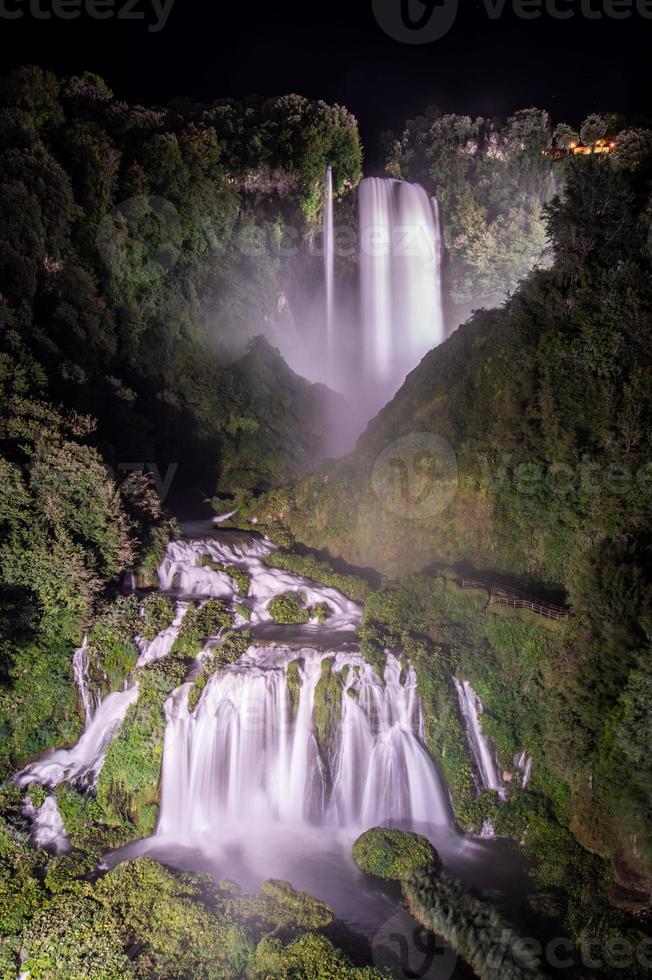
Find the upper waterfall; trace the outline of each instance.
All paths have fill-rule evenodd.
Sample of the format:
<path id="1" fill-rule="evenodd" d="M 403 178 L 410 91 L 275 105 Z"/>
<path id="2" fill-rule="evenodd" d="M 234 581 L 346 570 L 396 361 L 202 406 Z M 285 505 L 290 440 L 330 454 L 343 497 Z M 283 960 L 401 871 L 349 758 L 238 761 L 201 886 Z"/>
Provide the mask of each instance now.
<path id="1" fill-rule="evenodd" d="M 333 179 L 332 166 L 327 168 L 324 194 L 323 227 L 324 273 L 325 297 L 325 314 L 327 343 L 329 362 L 333 360 L 335 339 L 334 334 L 334 275 L 335 245 L 333 199 Z"/>
<path id="2" fill-rule="evenodd" d="M 429 350 L 444 340 L 444 324 L 441 281 L 442 251 L 438 205 L 420 185 L 392 179 L 366 178 L 361 182 L 359 190 L 359 238 L 362 339 L 362 376 L 370 408 L 375 409 L 394 394 L 406 376 Z"/>

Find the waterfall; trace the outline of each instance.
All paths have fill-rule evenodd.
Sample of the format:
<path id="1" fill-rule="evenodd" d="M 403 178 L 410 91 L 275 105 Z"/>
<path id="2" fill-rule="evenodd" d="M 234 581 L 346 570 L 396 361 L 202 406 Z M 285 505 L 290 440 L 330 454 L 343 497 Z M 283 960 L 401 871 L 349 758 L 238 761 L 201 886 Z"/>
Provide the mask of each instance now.
<path id="1" fill-rule="evenodd" d="M 126 690 L 109 694 L 97 708 L 76 745 L 69 749 L 58 749 L 48 753 L 19 772 L 12 780 L 19 786 L 24 787 L 34 782 L 53 788 L 63 781 L 89 786 L 95 785 L 109 744 L 115 733 L 122 723 L 129 707 L 138 697 L 138 687 L 134 686 Z"/>
<path id="2" fill-rule="evenodd" d="M 454 677 L 455 685 L 470 747 L 478 769 L 484 788 L 498 792 L 503 798 L 506 794 L 493 752 L 483 731 L 480 718 L 484 710 L 481 700 L 467 681 L 461 681 Z"/>
<path id="3" fill-rule="evenodd" d="M 184 616 L 188 608 L 188 602 L 179 602 L 176 606 L 174 619 L 170 626 L 162 631 L 150 643 L 141 637 L 136 637 L 135 641 L 140 654 L 136 667 L 142 667 L 167 657 L 171 650 L 173 645 L 179 634 L 180 627 Z"/>
<path id="4" fill-rule="evenodd" d="M 78 690 L 81 703 L 84 711 L 85 725 L 88 726 L 91 721 L 93 713 L 93 707 L 92 700 L 89 689 L 88 666 L 88 637 L 85 635 L 81 646 L 74 651 L 72 664 L 74 680 Z"/>
<path id="5" fill-rule="evenodd" d="M 23 808 L 23 812 L 32 819 L 31 840 L 37 846 L 54 850 L 57 854 L 68 851 L 71 847 L 62 818 L 59 812 L 55 795 L 48 795 L 38 810 L 29 805 Z"/>
<path id="6" fill-rule="evenodd" d="M 243 659 L 212 676 L 193 714 L 188 711 L 188 683 L 175 691 L 166 704 L 167 726 L 163 759 L 161 808 L 157 835 L 184 840 L 217 834 L 224 826 L 281 824 L 368 827 L 391 820 L 414 820 L 447 825 L 450 819 L 447 799 L 434 765 L 421 741 L 421 712 L 413 669 L 401 676 L 400 662 L 389 654 L 383 683 L 357 652 L 298 650 L 273 646 L 251 647 Z M 341 710 L 330 739 L 319 739 L 316 702 L 325 658 L 331 661 L 333 674 L 338 681 Z M 293 661 L 297 667 L 298 686 L 294 711 L 287 670 Z"/>
<path id="7" fill-rule="evenodd" d="M 361 315 L 363 336 L 362 377 L 368 391 L 374 392 L 374 402 L 379 403 L 393 395 L 408 372 L 414 368 L 425 354 L 444 340 L 444 326 L 441 285 L 442 248 L 438 206 L 419 185 L 391 179 L 367 178 L 361 182 L 359 190 Z"/>
<path id="8" fill-rule="evenodd" d="M 324 277 L 325 299 L 325 313 L 327 344 L 330 362 L 332 363 L 334 352 L 334 268 L 335 252 L 334 231 L 333 180 L 332 167 L 328 166 L 326 174 L 324 197 L 323 220 Z"/>
<path id="9" fill-rule="evenodd" d="M 519 773 L 521 787 L 526 788 L 530 781 L 532 776 L 534 762 L 532 758 L 528 753 L 527 750 L 523 750 L 519 755 L 515 757 L 514 762 L 515 767 Z"/>

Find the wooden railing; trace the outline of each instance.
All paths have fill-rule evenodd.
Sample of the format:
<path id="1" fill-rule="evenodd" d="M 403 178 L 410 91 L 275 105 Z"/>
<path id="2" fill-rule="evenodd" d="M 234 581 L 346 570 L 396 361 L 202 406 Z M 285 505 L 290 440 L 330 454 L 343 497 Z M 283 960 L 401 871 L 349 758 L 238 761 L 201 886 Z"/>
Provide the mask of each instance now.
<path id="1" fill-rule="evenodd" d="M 468 578 L 463 578 L 460 585 L 465 589 L 481 589 L 489 592 L 489 604 L 498 604 L 520 609 L 526 609 L 536 614 L 557 621 L 570 618 L 573 614 L 569 609 L 554 604 L 542 602 L 514 589 L 496 584 Z"/>

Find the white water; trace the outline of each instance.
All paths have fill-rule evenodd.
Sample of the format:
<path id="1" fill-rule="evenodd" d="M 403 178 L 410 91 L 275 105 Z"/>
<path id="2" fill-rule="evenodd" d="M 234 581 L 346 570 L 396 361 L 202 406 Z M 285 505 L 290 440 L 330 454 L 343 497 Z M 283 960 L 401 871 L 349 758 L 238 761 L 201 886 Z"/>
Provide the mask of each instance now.
<path id="1" fill-rule="evenodd" d="M 425 354 L 444 340 L 444 331 L 441 282 L 442 248 L 438 206 L 419 185 L 390 179 L 368 178 L 361 181 L 359 193 L 360 235 L 360 279 L 363 346 L 361 379 L 368 394 L 370 407 L 377 407 L 393 395 L 409 372 L 414 369 Z"/>
<path id="2" fill-rule="evenodd" d="M 324 269 L 325 304 L 325 312 L 327 347 L 331 365 L 335 353 L 334 346 L 335 342 L 334 331 L 334 269 L 335 251 L 334 230 L 333 181 L 332 167 L 328 166 L 326 175 L 324 195 L 323 226 Z"/>
<path id="3" fill-rule="evenodd" d="M 31 840 L 36 846 L 53 849 L 56 853 L 61 853 L 70 849 L 70 845 L 63 821 L 58 810 L 56 799 L 54 795 L 49 795 L 38 810 L 31 807 L 32 812 L 26 807 L 23 812 L 32 817 Z"/>
<path id="4" fill-rule="evenodd" d="M 93 700 L 91 696 L 89 688 L 88 665 L 88 639 L 86 634 L 83 640 L 82 646 L 75 650 L 73 657 L 73 675 L 79 694 L 81 703 L 84 711 L 85 725 L 88 726 L 92 718 L 94 707 Z"/>
<path id="5" fill-rule="evenodd" d="M 502 852 L 500 841 L 469 840 L 455 830 L 447 792 L 423 744 L 422 715 L 414 671 L 388 653 L 383 683 L 360 655 L 354 642 L 361 609 L 337 591 L 267 566 L 261 559 L 275 547 L 260 537 L 220 532 L 218 536 L 172 543 L 160 568 L 161 586 L 177 596 L 175 624 L 140 651 L 147 662 L 167 656 L 186 603 L 181 596 L 187 591 L 200 602 L 217 593 L 228 603 L 246 602 L 252 614 L 253 640 L 244 658 L 212 676 L 192 713 L 187 706 L 193 675 L 167 699 L 160 819 L 154 836 L 106 855 L 103 867 L 146 854 L 172 865 L 214 875 L 216 881 L 227 875 L 253 891 L 269 876 L 285 880 L 327 902 L 353 928 L 373 939 L 381 925 L 397 913 L 394 900 L 366 884 L 351 859 L 351 844 L 361 830 L 381 822 L 424 833 L 432 839 L 450 871 L 471 885 L 511 892 L 515 873 L 513 853 Z M 108 745 L 138 693 L 135 687 L 109 696 L 96 709 L 77 747 L 53 752 L 24 769 L 14 780 L 23 787 L 37 781 L 52 788 L 63 780 L 93 791 Z M 265 607 L 272 594 L 303 587 L 310 602 L 327 601 L 333 612 L 324 625 L 286 627 L 271 623 Z M 341 678 L 341 715 L 333 737 L 320 746 L 315 736 L 315 693 L 325 659 L 332 660 L 334 673 Z M 29 800 L 33 842 L 61 851 L 70 846 L 52 793 L 37 812 Z M 242 599 L 230 577 L 198 565 L 201 554 L 247 569 L 252 579 L 248 597 Z M 287 680 L 288 663 L 299 663 L 299 698 L 291 703 Z M 208 638 L 203 656 L 208 656 L 220 639 Z M 212 533 L 197 524 L 186 533 Z"/>
<path id="6" fill-rule="evenodd" d="M 360 605 L 347 598 L 339 591 L 286 571 L 266 565 L 262 558 L 276 550 L 273 544 L 264 538 L 234 536 L 226 542 L 215 539 L 186 540 L 171 543 L 158 573 L 161 589 L 197 599 L 219 598 L 236 602 L 249 610 L 251 626 L 272 625 L 273 619 L 267 608 L 269 601 L 275 596 L 288 591 L 305 593 L 306 605 L 313 606 L 325 601 L 332 612 L 323 624 L 317 625 L 316 621 L 303 633 L 314 633 L 316 638 L 321 634 L 351 634 L 360 623 L 362 611 Z M 204 555 L 218 563 L 237 566 L 246 571 L 251 579 L 248 596 L 241 597 L 232 578 L 225 571 L 215 571 L 199 564 Z"/>
<path id="7" fill-rule="evenodd" d="M 76 745 L 69 749 L 58 749 L 48 753 L 23 769 L 14 778 L 14 782 L 24 788 L 35 781 L 52 789 L 62 782 L 75 783 L 88 787 L 94 786 L 102 766 L 107 748 L 113 736 L 122 723 L 129 707 L 136 699 L 138 694 L 138 687 L 134 686 L 126 690 L 110 694 L 100 704 Z"/>
<path id="8" fill-rule="evenodd" d="M 528 754 L 527 750 L 523 750 L 521 754 L 515 758 L 515 766 L 519 773 L 521 787 L 526 788 L 530 781 L 532 776 L 533 766 L 533 758 Z"/>
<path id="9" fill-rule="evenodd" d="M 468 742 L 477 766 L 484 788 L 498 792 L 503 797 L 507 794 L 499 773 L 494 754 L 488 740 L 484 734 L 480 718 L 484 710 L 482 702 L 473 689 L 469 682 L 455 678 L 454 681 L 465 726 Z"/>
<path id="10" fill-rule="evenodd" d="M 414 671 L 410 669 L 402 680 L 400 663 L 389 654 L 384 685 L 356 652 L 321 652 L 308 648 L 298 650 L 276 647 L 252 647 L 238 663 L 212 676 L 193 715 L 189 713 L 187 698 L 190 685 L 184 685 L 170 697 L 166 707 L 168 721 L 163 762 L 161 810 L 157 834 L 181 841 L 216 835 L 226 826 L 286 824 L 312 824 L 364 828 L 388 821 L 418 821 L 448 826 L 450 815 L 447 798 L 434 765 L 421 742 L 421 714 Z M 325 657 L 333 660 L 333 671 L 343 676 L 341 719 L 332 745 L 321 750 L 315 735 L 314 700 Z M 295 719 L 292 715 L 287 678 L 288 663 L 299 663 L 300 691 Z"/>
<path id="11" fill-rule="evenodd" d="M 164 658 L 169 654 L 175 641 L 179 634 L 179 630 L 184 616 L 188 608 L 188 602 L 177 602 L 174 619 L 171 625 L 157 635 L 153 641 L 149 642 L 141 637 L 136 637 L 135 641 L 140 653 L 136 666 L 142 667 Z"/>

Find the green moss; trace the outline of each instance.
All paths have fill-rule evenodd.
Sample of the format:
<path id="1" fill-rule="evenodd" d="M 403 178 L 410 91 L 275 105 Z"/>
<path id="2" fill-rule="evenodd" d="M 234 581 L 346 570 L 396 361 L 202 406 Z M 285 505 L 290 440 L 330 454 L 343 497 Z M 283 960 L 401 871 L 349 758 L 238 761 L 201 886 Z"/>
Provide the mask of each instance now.
<path id="1" fill-rule="evenodd" d="M 158 813 L 159 783 L 166 723 L 164 712 L 164 704 L 171 691 L 180 680 L 179 675 L 171 676 L 162 669 L 164 663 L 167 670 L 174 664 L 174 660 L 169 663 L 163 661 L 154 669 L 143 672 L 138 700 L 129 708 L 122 727 L 109 746 L 97 785 L 97 802 L 101 808 L 103 820 L 110 826 L 124 829 L 125 839 L 149 835 L 154 829 Z"/>
<path id="2" fill-rule="evenodd" d="M 227 607 L 221 600 L 211 599 L 199 606 L 193 606 L 189 607 L 182 621 L 178 635 L 171 652 L 189 659 L 198 656 L 202 651 L 209 637 L 218 636 L 225 629 L 232 625 L 231 616 Z"/>
<path id="3" fill-rule="evenodd" d="M 300 697 L 301 685 L 301 680 L 299 662 L 295 660 L 290 662 L 287 667 L 287 679 L 289 700 L 291 716 L 296 717 Z"/>
<path id="4" fill-rule="evenodd" d="M 306 605 L 307 598 L 305 592 L 287 592 L 276 596 L 268 603 L 267 608 L 270 614 L 275 621 L 282 624 L 307 624 L 311 617 L 311 611 Z"/>
<path id="5" fill-rule="evenodd" d="M 490 901 L 468 893 L 460 883 L 439 872 L 416 871 L 403 885 L 403 892 L 410 911 L 425 928 L 444 938 L 471 967 L 481 980 L 534 980 L 543 976 L 539 968 L 539 957 L 529 949 L 525 941 Z"/>
<path id="6" fill-rule="evenodd" d="M 139 653 L 133 639 L 142 629 L 143 625 L 140 616 L 141 599 L 134 595 L 117 597 L 112 603 L 104 605 L 88 634 L 88 652 L 89 676 L 91 683 L 98 687 L 103 695 L 121 689 L 135 666 Z"/>
<path id="7" fill-rule="evenodd" d="M 274 977 L 280 980 L 291 980 L 301 978 L 313 980 L 330 980 L 334 978 L 341 980 L 382 980 L 386 975 L 371 967 L 355 967 L 340 950 L 336 949 L 325 936 L 308 933 L 286 946 L 276 939 L 267 937 L 260 941 L 257 947 L 251 975 L 258 980 Z"/>
<path id="8" fill-rule="evenodd" d="M 236 603 L 234 606 L 234 611 L 247 621 L 251 621 L 251 612 L 247 607 L 240 603 Z"/>
<path id="9" fill-rule="evenodd" d="M 202 555 L 199 561 L 200 567 L 207 567 L 215 571 L 222 572 L 228 575 L 235 584 L 238 591 L 241 596 L 246 598 L 249 593 L 251 579 L 246 570 L 236 565 L 227 565 L 221 562 L 213 560 L 209 555 Z"/>
<path id="10" fill-rule="evenodd" d="M 329 617 L 333 615 L 334 610 L 327 602 L 321 602 L 312 607 L 311 608 L 311 618 L 316 618 L 320 624 L 323 624 Z"/>
<path id="11" fill-rule="evenodd" d="M 390 880 L 404 880 L 414 873 L 429 868 L 439 868 L 441 863 L 437 853 L 427 838 L 414 833 L 385 828 L 375 828 L 364 832 L 353 844 L 353 858 L 360 869 L 366 873 Z"/>
<path id="12" fill-rule="evenodd" d="M 170 519 L 149 528 L 134 571 L 138 588 L 152 588 L 159 586 L 157 571 L 164 557 L 168 544 L 182 535 L 176 520 Z"/>
<path id="13" fill-rule="evenodd" d="M 320 560 L 313 554 L 300 554 L 284 551 L 279 551 L 265 556 L 264 561 L 271 567 L 280 568 L 287 571 L 337 589 L 352 600 L 363 603 L 371 591 L 371 587 L 363 578 L 353 575 L 338 573 L 326 562 Z"/>
<path id="14" fill-rule="evenodd" d="M 168 628 L 173 622 L 175 613 L 174 604 L 169 598 L 158 593 L 152 593 L 144 598 L 142 602 L 143 616 L 143 622 L 140 628 L 140 633 L 146 641 L 152 641 L 164 630 Z"/>
<path id="15" fill-rule="evenodd" d="M 240 659 L 246 652 L 250 644 L 251 634 L 249 630 L 226 631 L 218 646 L 204 655 L 202 660 L 201 671 L 189 693 L 188 700 L 189 710 L 194 711 L 209 680 L 218 671 Z"/>
<path id="16" fill-rule="evenodd" d="M 325 658 L 321 665 L 321 675 L 315 689 L 314 698 L 314 725 L 317 741 L 324 757 L 328 757 L 335 741 L 341 718 L 342 708 L 342 679 L 340 674 L 333 671 L 333 659 Z"/>

